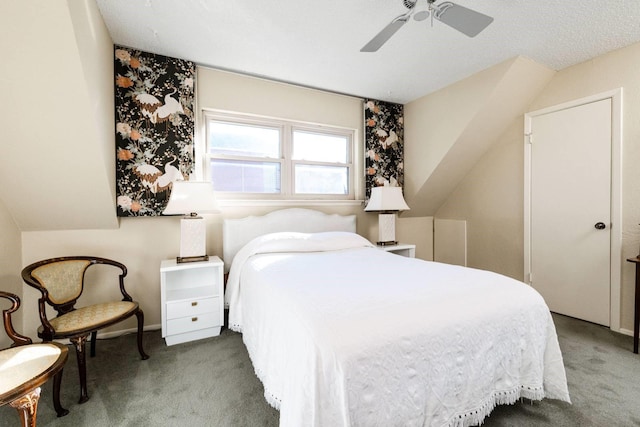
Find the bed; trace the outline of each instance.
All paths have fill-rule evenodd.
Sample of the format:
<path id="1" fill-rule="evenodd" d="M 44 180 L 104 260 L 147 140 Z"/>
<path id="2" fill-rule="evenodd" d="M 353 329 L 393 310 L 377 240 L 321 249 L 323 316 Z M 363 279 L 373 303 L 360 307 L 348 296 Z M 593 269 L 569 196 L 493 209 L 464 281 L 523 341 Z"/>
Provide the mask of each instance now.
<path id="1" fill-rule="evenodd" d="M 498 404 L 512 404 L 521 398 L 536 400 L 547 398 L 570 401 L 562 358 L 551 314 L 539 293 L 522 282 L 491 272 L 404 257 L 380 250 L 355 232 L 355 216 L 328 215 L 307 209 L 285 209 L 260 217 L 225 220 L 223 226 L 224 259 L 230 267 L 225 300 L 229 310 L 229 328 L 241 333 L 256 373 L 264 386 L 266 401 L 280 411 L 280 426 L 463 426 L 480 424 Z"/>

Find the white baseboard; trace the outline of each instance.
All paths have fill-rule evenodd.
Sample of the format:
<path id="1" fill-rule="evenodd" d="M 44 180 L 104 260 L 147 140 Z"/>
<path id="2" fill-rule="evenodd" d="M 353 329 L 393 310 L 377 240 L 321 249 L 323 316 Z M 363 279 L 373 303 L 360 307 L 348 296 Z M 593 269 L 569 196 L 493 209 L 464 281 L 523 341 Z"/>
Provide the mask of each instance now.
<path id="1" fill-rule="evenodd" d="M 106 339 L 113 338 L 132 333 L 137 333 L 137 328 L 129 328 L 131 329 L 101 333 L 99 330 L 97 337 L 99 339 Z M 161 329 L 161 324 L 156 324 L 154 325 L 148 325 L 143 327 L 143 331 L 153 331 Z"/>
<path id="2" fill-rule="evenodd" d="M 120 331 L 102 332 L 98 331 L 97 339 L 108 339 L 117 337 L 132 333 L 137 333 L 137 328 L 129 328 L 131 329 L 118 330 Z M 143 331 L 153 331 L 161 329 L 161 324 L 156 324 L 154 325 L 148 325 L 143 327 Z M 65 345 L 70 345 L 71 343 L 69 339 L 65 339 L 63 340 L 53 340 L 59 343 Z"/>
<path id="3" fill-rule="evenodd" d="M 632 336 L 633 336 L 633 331 L 627 329 L 621 328 L 618 330 L 613 332 L 617 332 L 625 335 Z"/>

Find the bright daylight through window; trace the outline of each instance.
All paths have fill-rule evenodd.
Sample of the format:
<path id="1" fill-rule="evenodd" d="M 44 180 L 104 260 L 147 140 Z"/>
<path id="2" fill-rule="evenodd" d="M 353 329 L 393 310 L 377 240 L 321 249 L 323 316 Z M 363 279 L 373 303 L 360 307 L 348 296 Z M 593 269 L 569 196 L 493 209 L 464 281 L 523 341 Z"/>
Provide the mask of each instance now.
<path id="1" fill-rule="evenodd" d="M 318 199 L 353 199 L 353 130 L 288 121 L 205 112 L 207 148 L 207 176 L 213 181 L 216 192 L 225 192 L 229 198 Z"/>

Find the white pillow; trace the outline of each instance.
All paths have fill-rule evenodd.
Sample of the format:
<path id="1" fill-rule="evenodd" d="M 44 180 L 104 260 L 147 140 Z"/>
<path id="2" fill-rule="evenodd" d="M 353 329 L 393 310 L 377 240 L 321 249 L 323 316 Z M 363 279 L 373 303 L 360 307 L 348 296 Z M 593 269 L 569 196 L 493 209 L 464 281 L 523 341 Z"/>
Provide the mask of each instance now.
<path id="1" fill-rule="evenodd" d="M 287 252 L 315 252 L 347 249 L 361 247 L 373 247 L 373 245 L 365 238 L 355 233 L 337 231 L 333 232 L 309 233 L 287 232 L 272 233 L 255 238 L 243 248 L 243 253 L 246 248 L 250 248 L 249 251 L 255 254 L 260 253 Z"/>

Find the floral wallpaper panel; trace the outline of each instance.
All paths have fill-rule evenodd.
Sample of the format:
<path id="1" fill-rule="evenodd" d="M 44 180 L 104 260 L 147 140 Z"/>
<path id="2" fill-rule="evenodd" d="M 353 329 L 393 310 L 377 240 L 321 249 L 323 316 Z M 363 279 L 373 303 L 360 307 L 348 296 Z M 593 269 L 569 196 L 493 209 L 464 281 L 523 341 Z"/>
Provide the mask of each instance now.
<path id="1" fill-rule="evenodd" d="M 173 182 L 180 179 L 188 179 L 194 167 L 194 112 L 195 64 L 189 61 L 158 55 L 115 45 L 114 72 L 115 76 L 116 172 L 117 212 L 120 217 L 140 216 L 159 216 L 166 206 Z"/>
<path id="2" fill-rule="evenodd" d="M 376 186 L 389 185 L 403 187 L 404 179 L 403 161 L 404 147 L 404 127 L 403 106 L 404 105 L 369 99 L 364 101 L 365 135 L 365 180 L 366 188 L 365 201 L 368 201 L 372 188 Z"/>

